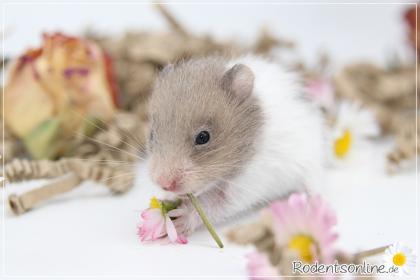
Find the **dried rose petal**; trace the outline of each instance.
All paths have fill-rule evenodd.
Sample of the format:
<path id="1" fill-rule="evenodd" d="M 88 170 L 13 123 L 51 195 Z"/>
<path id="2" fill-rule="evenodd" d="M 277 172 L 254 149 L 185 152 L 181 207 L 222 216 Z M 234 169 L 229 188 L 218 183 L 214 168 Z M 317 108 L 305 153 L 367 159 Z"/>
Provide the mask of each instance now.
<path id="1" fill-rule="evenodd" d="M 98 45 L 84 39 L 65 35 L 61 33 L 43 34 L 43 42 L 40 48 L 28 50 L 14 61 L 9 69 L 4 98 L 5 106 L 5 122 L 9 129 L 17 136 L 22 139 L 32 156 L 36 158 L 54 157 L 65 152 L 66 148 L 71 146 L 69 141 L 75 138 L 76 134 L 87 121 L 93 119 L 107 122 L 113 118 L 118 102 L 118 92 L 113 74 L 111 61 Z"/>

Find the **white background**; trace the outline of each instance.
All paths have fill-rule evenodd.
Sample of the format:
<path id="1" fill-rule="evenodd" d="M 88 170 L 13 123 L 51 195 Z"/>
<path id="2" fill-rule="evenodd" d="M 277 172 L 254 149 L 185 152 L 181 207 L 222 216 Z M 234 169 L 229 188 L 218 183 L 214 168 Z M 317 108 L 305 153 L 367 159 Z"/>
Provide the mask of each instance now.
<path id="1" fill-rule="evenodd" d="M 217 249 L 207 233 L 203 231 L 193 235 L 186 246 L 143 245 L 139 243 L 135 234 L 140 210 L 146 207 L 152 191 L 144 166 L 138 166 L 138 182 L 132 192 L 120 197 L 111 197 L 102 186 L 86 183 L 77 190 L 20 217 L 14 217 L 7 208 L 3 224 L 4 255 L 0 256 L 3 273 L 7 275 L 50 277 L 105 276 L 118 278 L 138 275 L 149 279 L 153 274 L 164 277 L 175 276 L 180 278 L 206 276 L 211 278 L 233 276 L 246 278 L 244 253 L 253 249 L 226 244 L 226 248 L 222 250 Z M 220 39 L 236 39 L 248 43 L 252 42 L 262 26 L 266 25 L 274 34 L 295 40 L 299 47 L 299 52 L 308 62 L 313 62 L 318 52 L 324 50 L 331 54 L 335 68 L 350 62 L 365 59 L 384 65 L 395 53 L 405 60 L 410 59 L 401 12 L 408 6 L 396 5 L 284 5 L 264 4 L 171 4 L 170 8 L 189 30 L 199 33 L 203 32 L 210 33 Z M 416 243 L 417 192 L 414 168 L 391 177 L 385 174 L 385 155 L 392 145 L 389 141 L 371 142 L 359 150 L 352 159 L 339 168 L 328 171 L 326 185 L 322 193 L 337 212 L 340 237 L 336 247 L 352 252 L 401 241 L 415 249 Z M 74 34 L 81 33 L 87 26 L 101 32 L 117 34 L 127 29 L 161 30 L 166 28 L 165 23 L 149 4 L 44 4 L 9 4 L 3 9 L 4 35 L 4 51 L 7 56 L 20 54 L 26 47 L 39 45 L 41 32 L 59 30 Z M 40 183 L 7 186 L 5 194 L 24 191 Z M 231 224 L 218 229 L 222 234 Z"/>

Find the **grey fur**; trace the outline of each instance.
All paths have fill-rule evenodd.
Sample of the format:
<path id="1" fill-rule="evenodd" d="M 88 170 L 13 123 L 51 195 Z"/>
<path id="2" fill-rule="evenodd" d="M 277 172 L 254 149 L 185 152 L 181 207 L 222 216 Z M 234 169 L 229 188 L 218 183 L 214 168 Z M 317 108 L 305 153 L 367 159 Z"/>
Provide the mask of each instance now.
<path id="1" fill-rule="evenodd" d="M 229 72 L 226 59 L 218 57 L 211 57 L 179 63 L 164 70 L 162 75 L 156 81 L 150 102 L 151 124 L 151 130 L 152 136 L 149 145 L 151 156 L 151 171 L 153 180 L 160 174 L 182 173 L 181 187 L 176 193 L 183 194 L 190 192 L 200 193 L 211 186 L 218 183 L 219 179 L 226 180 L 236 176 L 254 154 L 259 135 L 262 131 L 264 120 L 263 112 L 257 97 L 247 93 L 243 96 L 239 96 L 233 92 L 228 83 L 234 81 L 238 71 L 251 71 L 242 77 L 251 77 L 252 81 L 244 80 L 236 89 L 252 90 L 253 81 L 252 71 L 246 66 L 238 66 Z M 210 140 L 207 144 L 198 146 L 194 144 L 195 137 L 202 130 L 210 131 Z M 228 73 L 229 79 L 223 78 Z"/>

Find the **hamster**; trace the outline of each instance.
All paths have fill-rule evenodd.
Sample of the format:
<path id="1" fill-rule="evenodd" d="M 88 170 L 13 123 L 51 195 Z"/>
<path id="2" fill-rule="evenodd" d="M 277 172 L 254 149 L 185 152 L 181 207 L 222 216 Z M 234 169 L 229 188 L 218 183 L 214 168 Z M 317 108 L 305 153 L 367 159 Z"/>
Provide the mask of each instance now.
<path id="1" fill-rule="evenodd" d="M 174 221 L 177 230 L 184 234 L 189 234 L 202 224 L 201 220 L 186 197 L 187 192 L 196 195 L 209 219 L 212 223 L 219 223 L 251 209 L 267 205 L 271 201 L 284 197 L 294 191 L 304 191 L 313 186 L 321 174 L 324 157 L 323 152 L 323 125 L 320 114 L 304 97 L 297 75 L 282 69 L 280 65 L 256 56 L 246 56 L 237 58 L 210 57 L 181 62 L 164 68 L 155 83 L 150 102 L 149 172 L 152 180 L 164 190 L 183 199 L 182 208 L 183 215 Z"/>

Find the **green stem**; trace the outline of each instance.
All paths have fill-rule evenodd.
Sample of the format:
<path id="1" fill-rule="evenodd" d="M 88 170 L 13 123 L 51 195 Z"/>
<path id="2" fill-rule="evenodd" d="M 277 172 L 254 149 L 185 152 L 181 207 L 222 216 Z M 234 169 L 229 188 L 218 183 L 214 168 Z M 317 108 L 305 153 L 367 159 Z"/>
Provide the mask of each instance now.
<path id="1" fill-rule="evenodd" d="M 223 248 L 224 246 L 221 240 L 217 234 L 213 227 L 208 220 L 197 199 L 193 194 L 189 193 L 188 196 L 203 222 L 213 238 L 219 247 L 219 248 Z"/>

